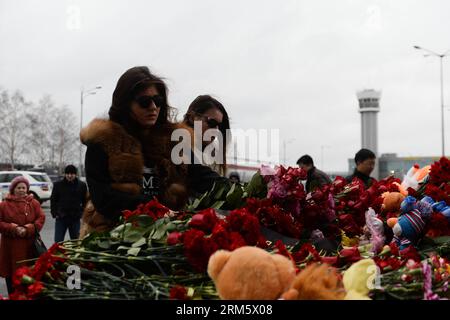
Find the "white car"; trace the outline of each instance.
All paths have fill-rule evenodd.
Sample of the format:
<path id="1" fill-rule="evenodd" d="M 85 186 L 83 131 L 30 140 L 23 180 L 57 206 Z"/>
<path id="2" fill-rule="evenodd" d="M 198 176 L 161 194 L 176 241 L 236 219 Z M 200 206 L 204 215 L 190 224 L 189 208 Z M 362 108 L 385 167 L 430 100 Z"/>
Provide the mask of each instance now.
<path id="1" fill-rule="evenodd" d="M 23 176 L 29 181 L 30 185 L 30 193 L 41 203 L 49 200 L 52 192 L 53 185 L 50 179 L 46 173 L 29 171 L 0 171 L 0 190 L 1 198 L 4 198 L 9 191 L 9 187 L 13 179 L 19 176 Z"/>

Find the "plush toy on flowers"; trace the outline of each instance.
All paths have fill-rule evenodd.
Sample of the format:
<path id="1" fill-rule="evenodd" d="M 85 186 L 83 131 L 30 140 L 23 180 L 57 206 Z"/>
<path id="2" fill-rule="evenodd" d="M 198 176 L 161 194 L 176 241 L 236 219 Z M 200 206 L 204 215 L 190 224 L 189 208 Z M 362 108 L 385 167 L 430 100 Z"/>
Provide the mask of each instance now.
<path id="1" fill-rule="evenodd" d="M 422 184 L 426 182 L 429 177 L 429 175 L 431 168 L 430 164 L 422 168 L 417 164 L 409 169 L 403 180 L 401 184 L 395 183 L 398 187 L 401 194 L 405 196 L 409 196 L 409 188 L 411 188 L 416 191 L 417 191 Z"/>
<path id="2" fill-rule="evenodd" d="M 415 198 L 411 196 L 407 196 L 403 201 L 400 208 L 401 214 L 398 219 L 396 218 L 392 218 L 388 220 L 388 224 L 393 228 L 394 237 L 393 241 L 397 244 L 400 250 L 405 249 L 411 245 L 416 246 L 423 237 L 426 224 L 431 217 L 433 210 L 432 206 L 429 202 L 428 196 L 419 201 Z"/>

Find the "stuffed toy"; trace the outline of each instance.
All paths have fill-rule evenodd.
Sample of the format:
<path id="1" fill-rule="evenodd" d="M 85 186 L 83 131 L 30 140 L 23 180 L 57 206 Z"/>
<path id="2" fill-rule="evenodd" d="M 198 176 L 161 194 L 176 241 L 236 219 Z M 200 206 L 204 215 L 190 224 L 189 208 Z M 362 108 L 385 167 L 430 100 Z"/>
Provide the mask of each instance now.
<path id="1" fill-rule="evenodd" d="M 210 257 L 207 270 L 209 275 L 214 282 L 220 298 L 227 300 L 274 300 L 279 298 L 284 292 L 288 290 L 294 280 L 296 273 L 294 266 L 291 260 L 279 254 L 272 254 L 260 248 L 248 246 L 244 246 L 233 251 L 218 250 Z"/>
<path id="2" fill-rule="evenodd" d="M 333 268 L 326 264 L 311 264 L 299 273 L 294 280 L 289 290 L 280 297 L 285 300 L 342 300 L 345 296 L 345 291 L 339 276 L 338 276 L 335 268 Z"/>
<path id="3" fill-rule="evenodd" d="M 397 220 L 392 218 L 393 215 L 396 219 L 400 213 L 400 210 L 401 204 L 405 198 L 405 197 L 402 193 L 398 192 L 386 192 L 382 194 L 383 202 L 381 209 L 382 213 L 387 214 L 388 219 L 387 220 L 387 225 L 391 228 L 394 226 Z"/>
<path id="4" fill-rule="evenodd" d="M 398 245 L 400 250 L 404 249 L 411 245 L 416 245 L 423 235 L 423 233 L 426 223 L 431 216 L 433 209 L 427 200 L 416 201 L 415 197 L 407 196 L 401 205 L 401 215 L 397 220 L 393 227 L 394 238 L 393 241 Z"/>
<path id="5" fill-rule="evenodd" d="M 365 244 L 371 242 L 371 252 L 378 253 L 383 247 L 385 242 L 384 227 L 384 222 L 380 219 L 372 208 L 369 208 L 365 214 L 365 218 L 366 224 L 364 228 L 365 233 L 361 239 L 360 244 Z"/>
<path id="6" fill-rule="evenodd" d="M 438 212 L 445 216 L 448 221 L 450 222 L 450 206 L 447 205 L 445 201 L 435 202 L 431 197 L 427 196 L 426 196 L 421 200 L 428 202 L 432 207 L 434 212 Z"/>
<path id="7" fill-rule="evenodd" d="M 405 196 L 409 195 L 408 194 L 408 188 L 412 188 L 412 189 L 416 190 L 419 188 L 419 184 L 423 183 L 426 179 L 428 176 L 431 169 L 431 168 L 430 164 L 422 168 L 417 164 L 416 164 L 411 168 L 409 169 L 403 180 L 401 184 L 395 183 L 399 188 L 400 192 L 401 193 Z"/>
<path id="8" fill-rule="evenodd" d="M 208 274 L 214 282 L 220 298 L 228 300 L 268 300 L 281 299 L 292 300 L 333 299 L 343 299 L 345 292 L 335 269 L 327 265 L 311 265 L 297 275 L 292 261 L 287 257 L 277 254 L 272 254 L 260 248 L 248 246 L 244 246 L 233 251 L 218 250 L 210 257 L 208 265 Z"/>
<path id="9" fill-rule="evenodd" d="M 370 290 L 374 283 L 370 282 L 372 276 L 375 281 L 376 279 L 377 273 L 377 268 L 375 262 L 371 259 L 363 259 L 353 264 L 344 272 L 343 279 L 343 283 L 346 293 L 345 300 L 371 300 L 368 296 Z"/>

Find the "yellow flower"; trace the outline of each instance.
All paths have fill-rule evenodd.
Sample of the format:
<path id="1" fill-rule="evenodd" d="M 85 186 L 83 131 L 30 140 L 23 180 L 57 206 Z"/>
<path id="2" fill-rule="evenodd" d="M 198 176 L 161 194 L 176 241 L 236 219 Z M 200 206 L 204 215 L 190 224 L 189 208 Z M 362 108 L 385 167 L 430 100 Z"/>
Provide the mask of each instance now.
<path id="1" fill-rule="evenodd" d="M 341 238 L 342 238 L 341 242 L 344 247 L 352 247 L 359 244 L 359 240 L 357 237 L 351 238 L 348 237 L 342 229 L 341 231 Z"/>

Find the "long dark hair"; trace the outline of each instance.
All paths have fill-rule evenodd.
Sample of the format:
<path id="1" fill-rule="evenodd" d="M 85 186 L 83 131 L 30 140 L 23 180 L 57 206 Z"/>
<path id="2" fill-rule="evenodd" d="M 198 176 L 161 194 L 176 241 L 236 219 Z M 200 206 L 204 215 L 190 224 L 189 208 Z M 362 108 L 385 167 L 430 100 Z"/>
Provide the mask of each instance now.
<path id="1" fill-rule="evenodd" d="M 151 73 L 148 67 L 144 66 L 138 66 L 129 69 L 120 77 L 118 81 L 112 97 L 112 104 L 109 110 L 109 116 L 110 120 L 122 125 L 126 131 L 134 136 L 139 136 L 140 128 L 136 120 L 131 115 L 131 111 L 130 107 L 131 103 L 136 96 L 150 87 L 154 85 L 159 94 L 165 101 L 164 106 L 161 107 L 155 126 L 168 124 L 172 123 L 174 109 L 169 106 L 167 98 L 168 89 L 162 78 Z"/>
<path id="2" fill-rule="evenodd" d="M 222 152 L 223 158 L 223 164 L 219 165 L 221 166 L 222 174 L 225 175 L 226 173 L 226 161 L 227 145 L 231 139 L 229 128 L 230 130 L 230 122 L 228 114 L 224 107 L 218 100 L 214 98 L 209 95 L 201 95 L 194 99 L 191 103 L 183 119 L 184 123 L 193 128 L 194 126 L 194 119 L 196 115 L 202 115 L 209 110 L 215 108 L 219 110 L 222 113 L 223 117 L 221 125 L 220 124 L 218 128 L 221 133 L 224 140 Z"/>

